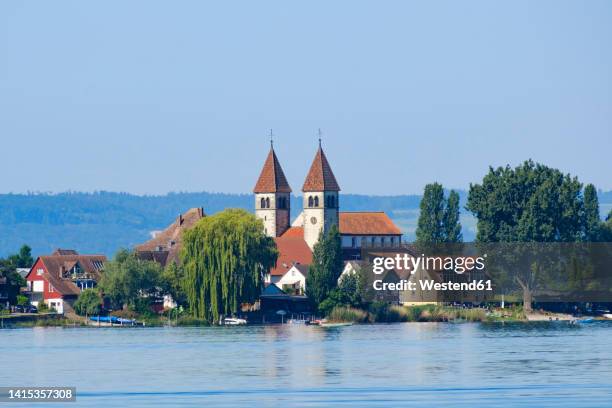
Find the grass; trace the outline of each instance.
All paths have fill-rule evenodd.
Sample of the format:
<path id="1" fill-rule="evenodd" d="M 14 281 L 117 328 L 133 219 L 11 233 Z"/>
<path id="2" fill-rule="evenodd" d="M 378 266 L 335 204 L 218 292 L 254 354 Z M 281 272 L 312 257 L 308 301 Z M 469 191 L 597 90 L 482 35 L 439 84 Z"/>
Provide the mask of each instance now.
<path id="1" fill-rule="evenodd" d="M 367 310 L 355 308 L 340 306 L 335 307 L 326 318 L 330 321 L 337 322 L 370 323 L 418 322 L 436 322 L 465 321 L 474 322 L 495 321 L 494 317 L 488 315 L 486 310 L 481 308 L 465 309 L 434 305 L 414 306 L 409 306 L 391 305 L 381 302 L 371 304 Z M 516 314 L 513 320 L 521 320 L 520 314 Z"/>
<path id="2" fill-rule="evenodd" d="M 364 310 L 348 307 L 340 306 L 336 306 L 330 313 L 327 318 L 330 322 L 344 322 L 363 323 L 368 321 L 368 313 Z"/>

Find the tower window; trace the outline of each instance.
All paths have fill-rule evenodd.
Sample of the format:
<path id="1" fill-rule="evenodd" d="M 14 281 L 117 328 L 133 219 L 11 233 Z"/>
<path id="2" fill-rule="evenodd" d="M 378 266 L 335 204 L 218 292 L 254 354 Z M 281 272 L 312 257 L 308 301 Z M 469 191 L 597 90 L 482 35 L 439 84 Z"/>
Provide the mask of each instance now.
<path id="1" fill-rule="evenodd" d="M 314 198 L 314 205 L 315 207 L 319 207 L 319 198 L 320 197 L 316 196 Z"/>
<path id="2" fill-rule="evenodd" d="M 265 208 L 265 198 L 262 197 L 260 201 L 260 208 Z"/>
<path id="3" fill-rule="evenodd" d="M 309 196 L 308 201 L 308 207 L 313 207 L 313 197 L 311 196 Z"/>
<path id="4" fill-rule="evenodd" d="M 266 208 L 270 208 L 270 200 L 268 196 L 265 200 L 265 202 Z"/>

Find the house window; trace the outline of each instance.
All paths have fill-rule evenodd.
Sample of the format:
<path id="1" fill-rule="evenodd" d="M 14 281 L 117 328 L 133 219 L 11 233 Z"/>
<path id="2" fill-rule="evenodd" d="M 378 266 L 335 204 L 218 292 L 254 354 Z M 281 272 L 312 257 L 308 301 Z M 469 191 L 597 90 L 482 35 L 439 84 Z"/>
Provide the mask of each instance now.
<path id="1" fill-rule="evenodd" d="M 375 237 L 371 237 L 371 246 L 374 247 L 375 243 Z"/>
<path id="2" fill-rule="evenodd" d="M 367 239 L 366 237 L 362 237 L 361 240 L 361 246 L 363 247 L 367 247 Z"/>
<path id="3" fill-rule="evenodd" d="M 383 246 L 384 248 L 385 244 L 385 240 L 386 241 L 385 237 L 382 237 L 381 240 L 381 246 Z"/>
<path id="4" fill-rule="evenodd" d="M 37 276 L 39 276 L 43 275 L 44 270 L 41 268 L 37 269 L 37 273 L 36 271 Z"/>
<path id="5" fill-rule="evenodd" d="M 354 249 L 356 246 L 356 239 L 357 238 L 353 237 L 351 239 L 351 245 Z"/>
<path id="6" fill-rule="evenodd" d="M 395 237 L 391 237 L 390 240 L 391 246 L 394 246 L 395 244 Z"/>
<path id="7" fill-rule="evenodd" d="M 49 292 L 54 292 L 54 290 L 53 286 L 49 283 Z"/>

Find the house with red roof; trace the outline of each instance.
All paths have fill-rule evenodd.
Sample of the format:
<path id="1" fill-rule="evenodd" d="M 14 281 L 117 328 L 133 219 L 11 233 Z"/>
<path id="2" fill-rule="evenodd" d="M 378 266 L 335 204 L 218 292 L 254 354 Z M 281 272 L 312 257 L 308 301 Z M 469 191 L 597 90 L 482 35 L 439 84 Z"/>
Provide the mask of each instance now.
<path id="1" fill-rule="evenodd" d="M 362 248 L 392 248 L 401 246 L 402 232 L 384 212 L 376 211 L 344 212 L 340 211 L 340 187 L 319 141 L 319 146 L 302 187 L 303 197 L 303 210 L 291 223 L 290 195 L 292 191 L 272 145 L 254 189 L 255 201 L 255 215 L 263 221 L 265 232 L 268 236 L 273 237 L 279 251 L 279 259 L 266 278 L 266 283 L 273 283 L 282 288 L 303 293 L 309 265 L 312 261 L 312 251 L 319 238 L 321 232 L 327 231 L 334 225 L 338 227 L 342 242 L 343 256 L 346 261 L 360 259 Z"/>
<path id="2" fill-rule="evenodd" d="M 107 258 L 103 255 L 80 255 L 74 250 L 58 249 L 50 255 L 39 256 L 25 277 L 27 284 L 27 289 L 31 296 L 31 303 L 38 307 L 42 302 L 59 313 L 64 313 L 67 305 L 71 305 L 76 299 L 82 290 L 94 287 L 97 283 Z"/>
<path id="3" fill-rule="evenodd" d="M 158 263 L 163 267 L 171 263 L 180 264 L 179 254 L 182 247 L 182 243 L 184 232 L 194 226 L 198 221 L 206 216 L 202 207 L 190 209 L 184 213 L 179 214 L 175 221 L 162 231 L 155 232 L 150 240 L 141 244 L 135 246 L 134 250 L 139 259 L 154 261 Z"/>

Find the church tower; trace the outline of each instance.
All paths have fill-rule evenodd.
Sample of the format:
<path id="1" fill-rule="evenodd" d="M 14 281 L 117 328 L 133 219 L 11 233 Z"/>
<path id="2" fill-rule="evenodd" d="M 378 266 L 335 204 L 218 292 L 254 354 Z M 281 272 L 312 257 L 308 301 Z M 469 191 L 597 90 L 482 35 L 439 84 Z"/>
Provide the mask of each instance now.
<path id="1" fill-rule="evenodd" d="M 271 140 L 271 147 L 258 180 L 253 191 L 255 195 L 255 213 L 257 217 L 263 220 L 266 235 L 273 237 L 277 237 L 283 234 L 290 226 L 290 197 L 291 189 L 284 174 L 276 155 Z"/>
<path id="2" fill-rule="evenodd" d="M 339 214 L 339 194 L 340 188 L 333 173 L 321 146 L 321 142 L 319 139 L 319 147 L 302 188 L 303 194 L 304 234 L 304 238 L 311 250 L 317 242 L 321 231 L 326 232 L 333 225 L 338 226 Z"/>

